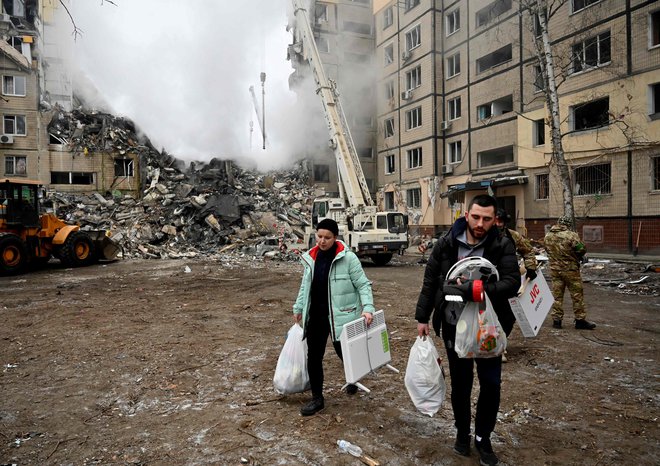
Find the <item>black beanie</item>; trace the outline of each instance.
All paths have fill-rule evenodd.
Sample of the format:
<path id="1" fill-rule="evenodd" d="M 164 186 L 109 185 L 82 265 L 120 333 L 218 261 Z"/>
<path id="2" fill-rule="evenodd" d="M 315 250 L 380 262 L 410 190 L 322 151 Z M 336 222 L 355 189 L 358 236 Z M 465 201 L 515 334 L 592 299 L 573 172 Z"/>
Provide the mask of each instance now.
<path id="1" fill-rule="evenodd" d="M 324 229 L 330 231 L 334 236 L 338 236 L 339 232 L 339 230 L 337 222 L 331 219 L 327 218 L 326 218 L 319 222 L 316 228 L 317 231 L 321 229 Z"/>

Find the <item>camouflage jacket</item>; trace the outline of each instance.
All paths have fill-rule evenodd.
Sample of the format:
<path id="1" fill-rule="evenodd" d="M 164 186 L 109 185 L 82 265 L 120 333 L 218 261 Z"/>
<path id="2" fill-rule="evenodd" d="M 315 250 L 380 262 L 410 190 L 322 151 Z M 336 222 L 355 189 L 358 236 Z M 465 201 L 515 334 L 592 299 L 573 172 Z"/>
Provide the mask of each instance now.
<path id="1" fill-rule="evenodd" d="M 515 244 L 517 253 L 522 257 L 524 261 L 525 269 L 530 270 L 537 270 L 538 266 L 535 254 L 529 240 L 515 230 L 506 228 L 504 233 L 512 239 Z"/>
<path id="2" fill-rule="evenodd" d="M 577 233 L 571 230 L 566 226 L 558 224 L 554 224 L 544 238 L 545 247 L 549 260 L 551 270 L 560 271 L 578 271 L 581 257 L 586 251 Z"/>

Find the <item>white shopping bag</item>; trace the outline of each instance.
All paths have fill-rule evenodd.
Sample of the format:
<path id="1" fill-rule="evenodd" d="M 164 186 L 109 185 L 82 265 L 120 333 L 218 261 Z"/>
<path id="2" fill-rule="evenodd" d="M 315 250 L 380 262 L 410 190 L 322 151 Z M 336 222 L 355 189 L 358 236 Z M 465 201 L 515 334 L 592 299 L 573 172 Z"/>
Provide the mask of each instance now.
<path id="1" fill-rule="evenodd" d="M 507 337 L 499 321 L 489 298 L 485 294 L 485 302 L 467 302 L 456 326 L 455 351 L 460 358 L 487 358 L 501 356 L 507 348 Z"/>
<path id="2" fill-rule="evenodd" d="M 307 342 L 303 339 L 303 330 L 300 325 L 294 324 L 288 331 L 286 340 L 278 359 L 273 380 L 274 387 L 277 392 L 283 394 L 289 394 L 302 392 L 310 388 L 309 378 L 307 370 Z"/>
<path id="3" fill-rule="evenodd" d="M 444 375 L 440 363 L 439 355 L 429 335 L 423 338 L 418 336 L 410 351 L 405 377 L 405 384 L 409 394 L 416 408 L 422 413 L 431 417 L 439 410 L 446 394 L 446 385 Z"/>

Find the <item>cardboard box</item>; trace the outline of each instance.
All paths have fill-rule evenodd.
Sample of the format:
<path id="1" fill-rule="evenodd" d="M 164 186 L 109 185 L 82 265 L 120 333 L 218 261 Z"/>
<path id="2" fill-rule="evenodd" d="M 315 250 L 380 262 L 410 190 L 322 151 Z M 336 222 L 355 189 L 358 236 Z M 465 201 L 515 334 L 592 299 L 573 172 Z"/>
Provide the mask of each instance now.
<path id="1" fill-rule="evenodd" d="M 554 302 L 554 299 L 550 289 L 542 273 L 539 270 L 537 277 L 532 281 L 528 282 L 519 296 L 509 299 L 510 306 L 516 318 L 524 337 L 535 337 L 543 323 Z M 522 278 L 524 286 L 525 280 L 524 275 Z"/>

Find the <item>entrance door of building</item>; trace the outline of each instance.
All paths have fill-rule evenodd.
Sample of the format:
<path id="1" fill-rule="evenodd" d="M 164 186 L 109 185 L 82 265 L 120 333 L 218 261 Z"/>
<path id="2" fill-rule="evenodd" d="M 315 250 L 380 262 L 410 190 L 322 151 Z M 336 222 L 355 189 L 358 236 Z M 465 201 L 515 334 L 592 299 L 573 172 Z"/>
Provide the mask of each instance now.
<path id="1" fill-rule="evenodd" d="M 501 197 L 497 196 L 498 209 L 503 208 L 508 214 L 511 220 L 505 226 L 511 229 L 516 229 L 516 196 L 505 196 Z"/>

